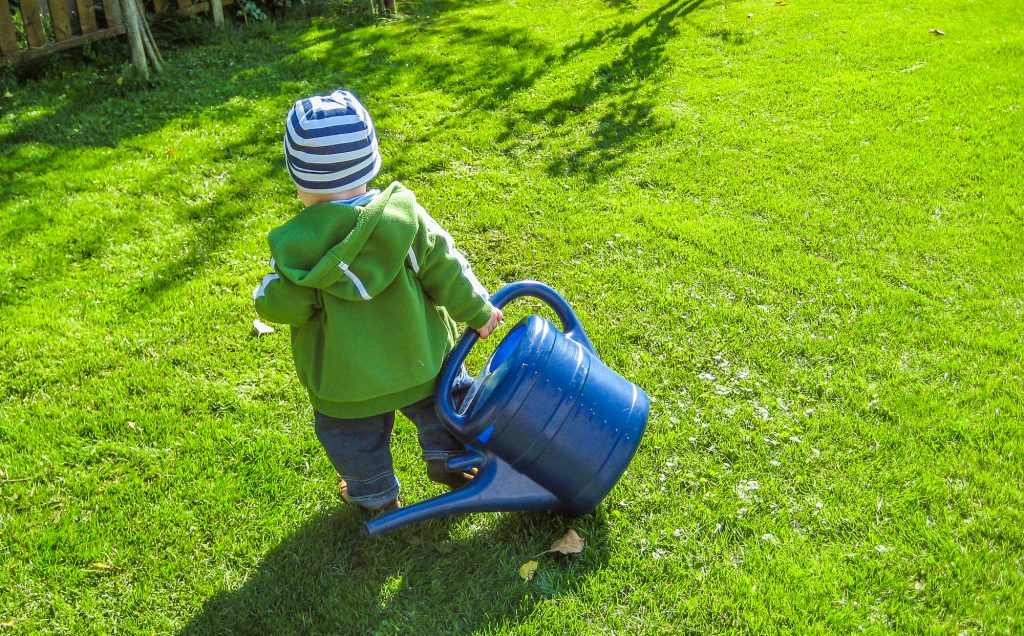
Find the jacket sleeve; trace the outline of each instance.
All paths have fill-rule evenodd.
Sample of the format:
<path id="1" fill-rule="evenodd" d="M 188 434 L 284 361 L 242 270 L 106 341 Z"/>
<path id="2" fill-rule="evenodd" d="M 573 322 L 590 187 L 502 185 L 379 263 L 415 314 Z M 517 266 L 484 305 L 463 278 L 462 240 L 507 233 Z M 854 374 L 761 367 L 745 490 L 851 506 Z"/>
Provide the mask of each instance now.
<path id="1" fill-rule="evenodd" d="M 411 258 L 411 264 L 426 294 L 437 304 L 444 307 L 455 320 L 476 329 L 485 325 L 495 310 L 488 299 L 488 292 L 479 282 L 466 259 L 455 247 L 452 237 L 431 218 L 422 207 L 417 204 L 418 230 L 412 249 L 415 258 Z"/>
<path id="2" fill-rule="evenodd" d="M 257 313 L 265 320 L 279 324 L 300 325 L 310 320 L 322 306 L 317 289 L 297 285 L 282 277 L 276 271 L 265 276 L 260 284 L 253 292 L 253 299 Z"/>

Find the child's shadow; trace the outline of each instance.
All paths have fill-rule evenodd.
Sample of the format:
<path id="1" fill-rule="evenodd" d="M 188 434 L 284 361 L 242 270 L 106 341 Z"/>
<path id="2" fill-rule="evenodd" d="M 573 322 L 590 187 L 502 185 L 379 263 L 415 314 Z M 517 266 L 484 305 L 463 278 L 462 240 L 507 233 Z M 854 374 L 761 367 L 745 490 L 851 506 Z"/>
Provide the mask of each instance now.
<path id="1" fill-rule="evenodd" d="M 462 634 L 475 632 L 488 625 L 498 626 L 528 615 L 537 603 L 583 586 L 591 571 L 602 568 L 607 561 L 606 525 L 602 513 L 572 520 L 553 513 L 471 515 L 457 526 L 447 519 L 429 521 L 373 539 L 364 536 L 360 517 L 353 510 L 344 508 L 319 514 L 273 549 L 239 589 L 214 594 L 180 634 Z M 538 559 L 541 565 L 532 581 L 524 582 L 518 574 L 519 567 L 560 537 L 573 526 L 587 542 L 583 553 L 569 556 L 552 553 Z"/>

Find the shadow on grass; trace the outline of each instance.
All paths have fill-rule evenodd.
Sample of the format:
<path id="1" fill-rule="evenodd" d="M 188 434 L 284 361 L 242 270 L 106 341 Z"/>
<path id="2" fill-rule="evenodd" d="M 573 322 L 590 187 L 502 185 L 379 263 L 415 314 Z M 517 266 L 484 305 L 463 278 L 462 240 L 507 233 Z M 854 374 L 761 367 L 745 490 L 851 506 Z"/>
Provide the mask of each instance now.
<path id="1" fill-rule="evenodd" d="M 623 11 L 634 8 L 635 6 L 635 0 L 603 0 L 607 5 L 618 10 Z"/>
<path id="2" fill-rule="evenodd" d="M 679 36 L 681 19 L 705 5 L 707 0 L 670 0 L 645 13 L 637 13 L 632 5 L 616 4 L 624 17 L 616 25 L 592 31 L 559 51 L 542 42 L 531 29 L 447 22 L 443 18 L 424 25 L 422 32 L 455 42 L 467 50 L 487 50 L 490 55 L 474 59 L 460 54 L 416 61 L 418 83 L 447 88 L 450 92 L 471 97 L 416 142 L 429 142 L 452 127 L 471 125 L 480 112 L 489 112 L 488 118 L 498 119 L 497 143 L 512 155 L 546 154 L 543 145 L 555 137 L 562 137 L 561 150 L 546 166 L 549 176 L 573 175 L 591 182 L 601 181 L 622 168 L 627 157 L 650 139 L 664 133 L 667 127 L 656 120 L 653 109 L 660 100 L 660 78 L 670 70 L 669 44 Z M 575 78 L 570 89 L 546 101 L 532 92 L 542 79 L 568 74 Z M 597 50 L 616 51 L 610 61 L 586 69 L 586 57 Z M 508 108 L 509 104 L 528 94 L 527 108 Z M 543 126 L 542 141 L 525 141 L 538 135 L 530 126 Z M 587 129 L 588 122 L 597 120 L 597 125 Z M 397 48 L 388 54 L 402 56 Z M 578 130 L 586 131 L 580 140 Z"/>
<path id="3" fill-rule="evenodd" d="M 323 19 L 293 33 L 288 25 L 284 38 L 266 30 L 250 41 L 229 46 L 240 34 L 225 36 L 229 42 L 174 53 L 176 64 L 153 90 L 122 93 L 110 76 L 97 87 L 90 82 L 47 80 L 53 88 L 28 97 L 16 107 L 23 113 L 0 139 L 4 168 L 0 187 L 26 199 L 61 169 L 101 177 L 129 157 L 146 165 L 131 181 L 157 191 L 194 178 L 195 159 L 182 152 L 157 162 L 145 158 L 156 151 L 144 136 L 160 130 L 170 144 L 179 130 L 182 139 L 207 128 L 239 131 L 217 156 L 200 158 L 201 165 L 231 171 L 241 165 L 258 167 L 266 182 L 287 181 L 279 158 L 269 162 L 266 147 L 278 147 L 282 119 L 296 93 L 347 86 L 365 98 L 379 115 L 378 127 L 387 131 L 389 95 L 401 86 L 433 86 L 454 97 L 451 111 L 420 134 L 390 141 L 390 177 L 411 181 L 446 166 L 422 148 L 450 142 L 451 129 L 492 128 L 500 152 L 517 156 L 548 156 L 546 170 L 552 176 L 572 174 L 594 183 L 615 173 L 649 140 L 664 132 L 654 112 L 662 75 L 672 61 L 666 47 L 679 33 L 680 19 L 699 8 L 705 0 L 669 0 L 644 13 L 623 7 L 615 24 L 590 31 L 565 47 L 552 46 L 531 27 L 467 19 L 459 10 L 472 5 L 466 0 L 427 0 L 410 16 L 384 29 Z M 201 274 L 252 214 L 244 204 L 251 196 L 228 180 L 211 183 L 209 192 L 174 212 L 175 222 L 189 227 L 180 243 L 161 245 L 162 267 L 134 285 L 143 304 Z M 107 243 L 133 241 L 146 231 L 139 215 L 105 213 L 101 233 L 86 218 L 75 219 L 71 231 L 54 233 L 46 210 L 29 203 L 15 208 L 0 226 L 0 245 L 31 240 L 39 243 L 40 262 L 32 267 L 34 285 L 59 277 L 69 266 L 101 260 Z M 568 74 L 575 78 L 565 92 L 537 102 L 525 98 L 540 82 Z M 265 101 L 264 110 L 280 110 L 279 122 L 245 121 L 246 103 Z M 0 285 L 0 305 L 19 304 L 25 297 L 20 284 Z M 430 47 L 409 46 L 413 39 L 447 44 L 444 54 L 432 54 Z M 98 235 L 78 246 L 67 242 L 82 233 Z M 599 49 L 606 63 L 588 64 L 587 55 Z M 113 152 L 77 153 L 82 148 L 114 148 Z"/>
<path id="4" fill-rule="evenodd" d="M 543 557 L 535 579 L 526 584 L 517 574 L 518 567 L 563 534 L 570 521 L 554 513 L 491 515 L 493 523 L 464 538 L 451 538 L 449 519 L 432 520 L 373 539 L 363 536 L 361 519 L 349 508 L 319 514 L 273 549 L 239 589 L 215 594 L 181 632 L 180 636 L 219 634 L 466 634 L 512 622 L 529 614 L 539 602 L 579 588 L 591 572 L 607 564 L 607 539 L 601 514 L 571 521 L 588 543 L 583 553 L 570 557 L 554 554 Z"/>
<path id="5" fill-rule="evenodd" d="M 699 8 L 705 0 L 672 0 L 627 23 L 597 31 L 567 47 L 555 62 L 564 66 L 586 51 L 601 47 L 618 46 L 620 50 L 611 61 L 597 66 L 589 77 L 577 83 L 574 91 L 523 114 L 525 119 L 553 127 L 571 128 L 573 115 L 598 108 L 603 110 L 597 125 L 590 132 L 588 142 L 577 146 L 549 164 L 547 172 L 553 176 L 571 174 L 593 182 L 600 180 L 622 167 L 625 157 L 641 146 L 644 140 L 654 137 L 666 129 L 654 119 L 653 110 L 658 101 L 657 80 L 670 63 L 666 50 L 667 45 L 678 33 L 677 20 Z M 516 137 L 516 122 L 510 119 L 503 140 L 507 141 Z"/>
<path id="6" fill-rule="evenodd" d="M 156 243 L 145 223 L 150 194 L 161 191 L 164 200 L 180 200 L 180 207 L 170 212 L 176 228 L 187 228 L 179 241 L 164 241 L 157 249 L 165 253 L 160 267 L 146 272 L 133 286 L 134 294 L 121 295 L 128 309 L 139 309 L 172 289 L 201 275 L 251 215 L 251 195 L 233 179 L 213 180 L 201 197 L 187 191 L 187 184 L 196 181 L 195 166 L 229 172 L 243 163 L 251 176 L 254 165 L 265 182 L 288 181 L 281 156 L 267 161 L 266 147 L 279 148 L 285 112 L 296 97 L 301 78 L 334 77 L 313 90 L 324 91 L 344 84 L 372 96 L 418 75 L 419 71 L 395 60 L 404 50 L 399 38 L 380 38 L 378 29 L 357 25 L 327 25 L 324 19 L 319 27 L 297 37 L 276 37 L 272 31 L 260 31 L 257 38 L 239 41 L 245 34 L 239 30 L 224 34 L 224 42 L 172 52 L 175 63 L 152 89 L 129 91 L 117 88 L 114 72 L 93 82 L 61 80 L 58 71 L 38 81 L 43 90 L 18 90 L 20 115 L 0 136 L 0 190 L 23 200 L 0 220 L 0 245 L 32 241 L 38 245 L 36 262 L 0 286 L 0 307 L 20 304 L 31 296 L 24 291 L 59 279 L 70 267 L 89 266 L 101 260 L 107 245 L 147 240 Z M 137 211 L 95 210 L 95 214 L 73 216 L 48 209 L 31 200 L 34 192 L 62 187 L 75 202 L 113 188 L 105 176 L 131 160 L 144 165 L 120 187 L 141 199 Z M 187 139 L 198 130 L 238 129 L 236 136 L 214 154 L 196 158 L 182 148 L 163 157 L 145 136 L 166 129 L 167 144 Z M 467 3 L 463 0 L 434 0 L 426 4 L 435 17 L 409 18 L 408 23 L 427 26 Z M 257 100 L 280 104 L 272 125 L 262 120 L 244 124 L 247 103 Z M 50 183 L 61 174 L 96 174 L 97 185 Z M 307 52 L 319 48 L 330 51 L 328 64 Z M 78 150 L 111 148 L 113 152 L 83 153 Z"/>
<path id="7" fill-rule="evenodd" d="M 233 98 L 281 97 L 280 128 L 291 102 L 301 96 L 288 89 L 304 78 L 333 77 L 319 89 L 328 91 L 342 85 L 372 93 L 400 84 L 399 79 L 419 72 L 389 58 L 407 48 L 401 37 L 382 37 L 373 20 L 358 19 L 345 24 L 351 17 L 324 13 L 305 36 L 289 37 L 299 23 L 298 15 L 280 27 L 287 35 L 280 38 L 273 29 L 250 29 L 231 25 L 209 43 L 168 49 L 169 69 L 149 88 L 127 89 L 118 84 L 119 74 L 112 67 L 87 82 L 61 81 L 70 70 L 57 66 L 49 73 L 26 81 L 50 86 L 48 91 L 16 105 L 24 113 L 17 124 L 0 137 L 6 173 L 31 172 L 47 165 L 39 153 L 61 148 L 110 147 L 160 129 L 173 120 L 188 125 L 193 118 L 224 106 Z M 471 4 L 468 0 L 425 0 L 419 9 L 428 15 L 408 17 L 399 24 L 427 32 L 447 14 Z M 26 143 L 41 146 L 29 157 L 12 156 L 11 150 Z M 483 68 L 475 61 L 465 73 L 469 76 Z M 306 55 L 310 49 L 322 50 L 327 61 L 315 55 Z M 238 105 L 228 112 L 238 115 Z M 27 91 L 16 90 L 19 99 Z M 398 33 L 408 32 L 399 26 Z"/>

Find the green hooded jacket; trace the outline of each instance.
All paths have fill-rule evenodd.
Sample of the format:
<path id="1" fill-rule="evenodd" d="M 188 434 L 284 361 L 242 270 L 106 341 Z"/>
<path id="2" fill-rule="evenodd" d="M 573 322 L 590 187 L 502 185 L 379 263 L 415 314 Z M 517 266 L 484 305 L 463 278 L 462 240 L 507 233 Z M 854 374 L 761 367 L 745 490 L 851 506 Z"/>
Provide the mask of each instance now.
<path id="1" fill-rule="evenodd" d="M 331 416 L 348 419 L 364 417 L 401 408 L 430 395 L 445 356 L 454 345 L 458 332 L 455 320 L 477 329 L 487 322 L 494 310 L 485 291 L 450 237 L 417 203 L 414 194 L 396 181 L 363 207 L 326 202 L 310 206 L 268 234 L 274 272 L 266 276 L 253 294 L 256 311 L 266 321 L 290 325 L 292 352 L 298 375 L 316 410 Z"/>

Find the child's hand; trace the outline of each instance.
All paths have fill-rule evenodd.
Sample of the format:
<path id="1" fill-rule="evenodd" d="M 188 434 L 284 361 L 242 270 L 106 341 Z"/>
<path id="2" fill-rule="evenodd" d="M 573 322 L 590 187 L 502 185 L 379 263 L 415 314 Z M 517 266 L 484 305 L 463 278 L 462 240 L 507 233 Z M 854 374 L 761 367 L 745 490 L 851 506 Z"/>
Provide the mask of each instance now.
<path id="1" fill-rule="evenodd" d="M 495 308 L 494 311 L 486 324 L 476 330 L 482 339 L 486 339 L 491 334 L 498 324 L 504 320 L 504 316 L 500 309 Z"/>

